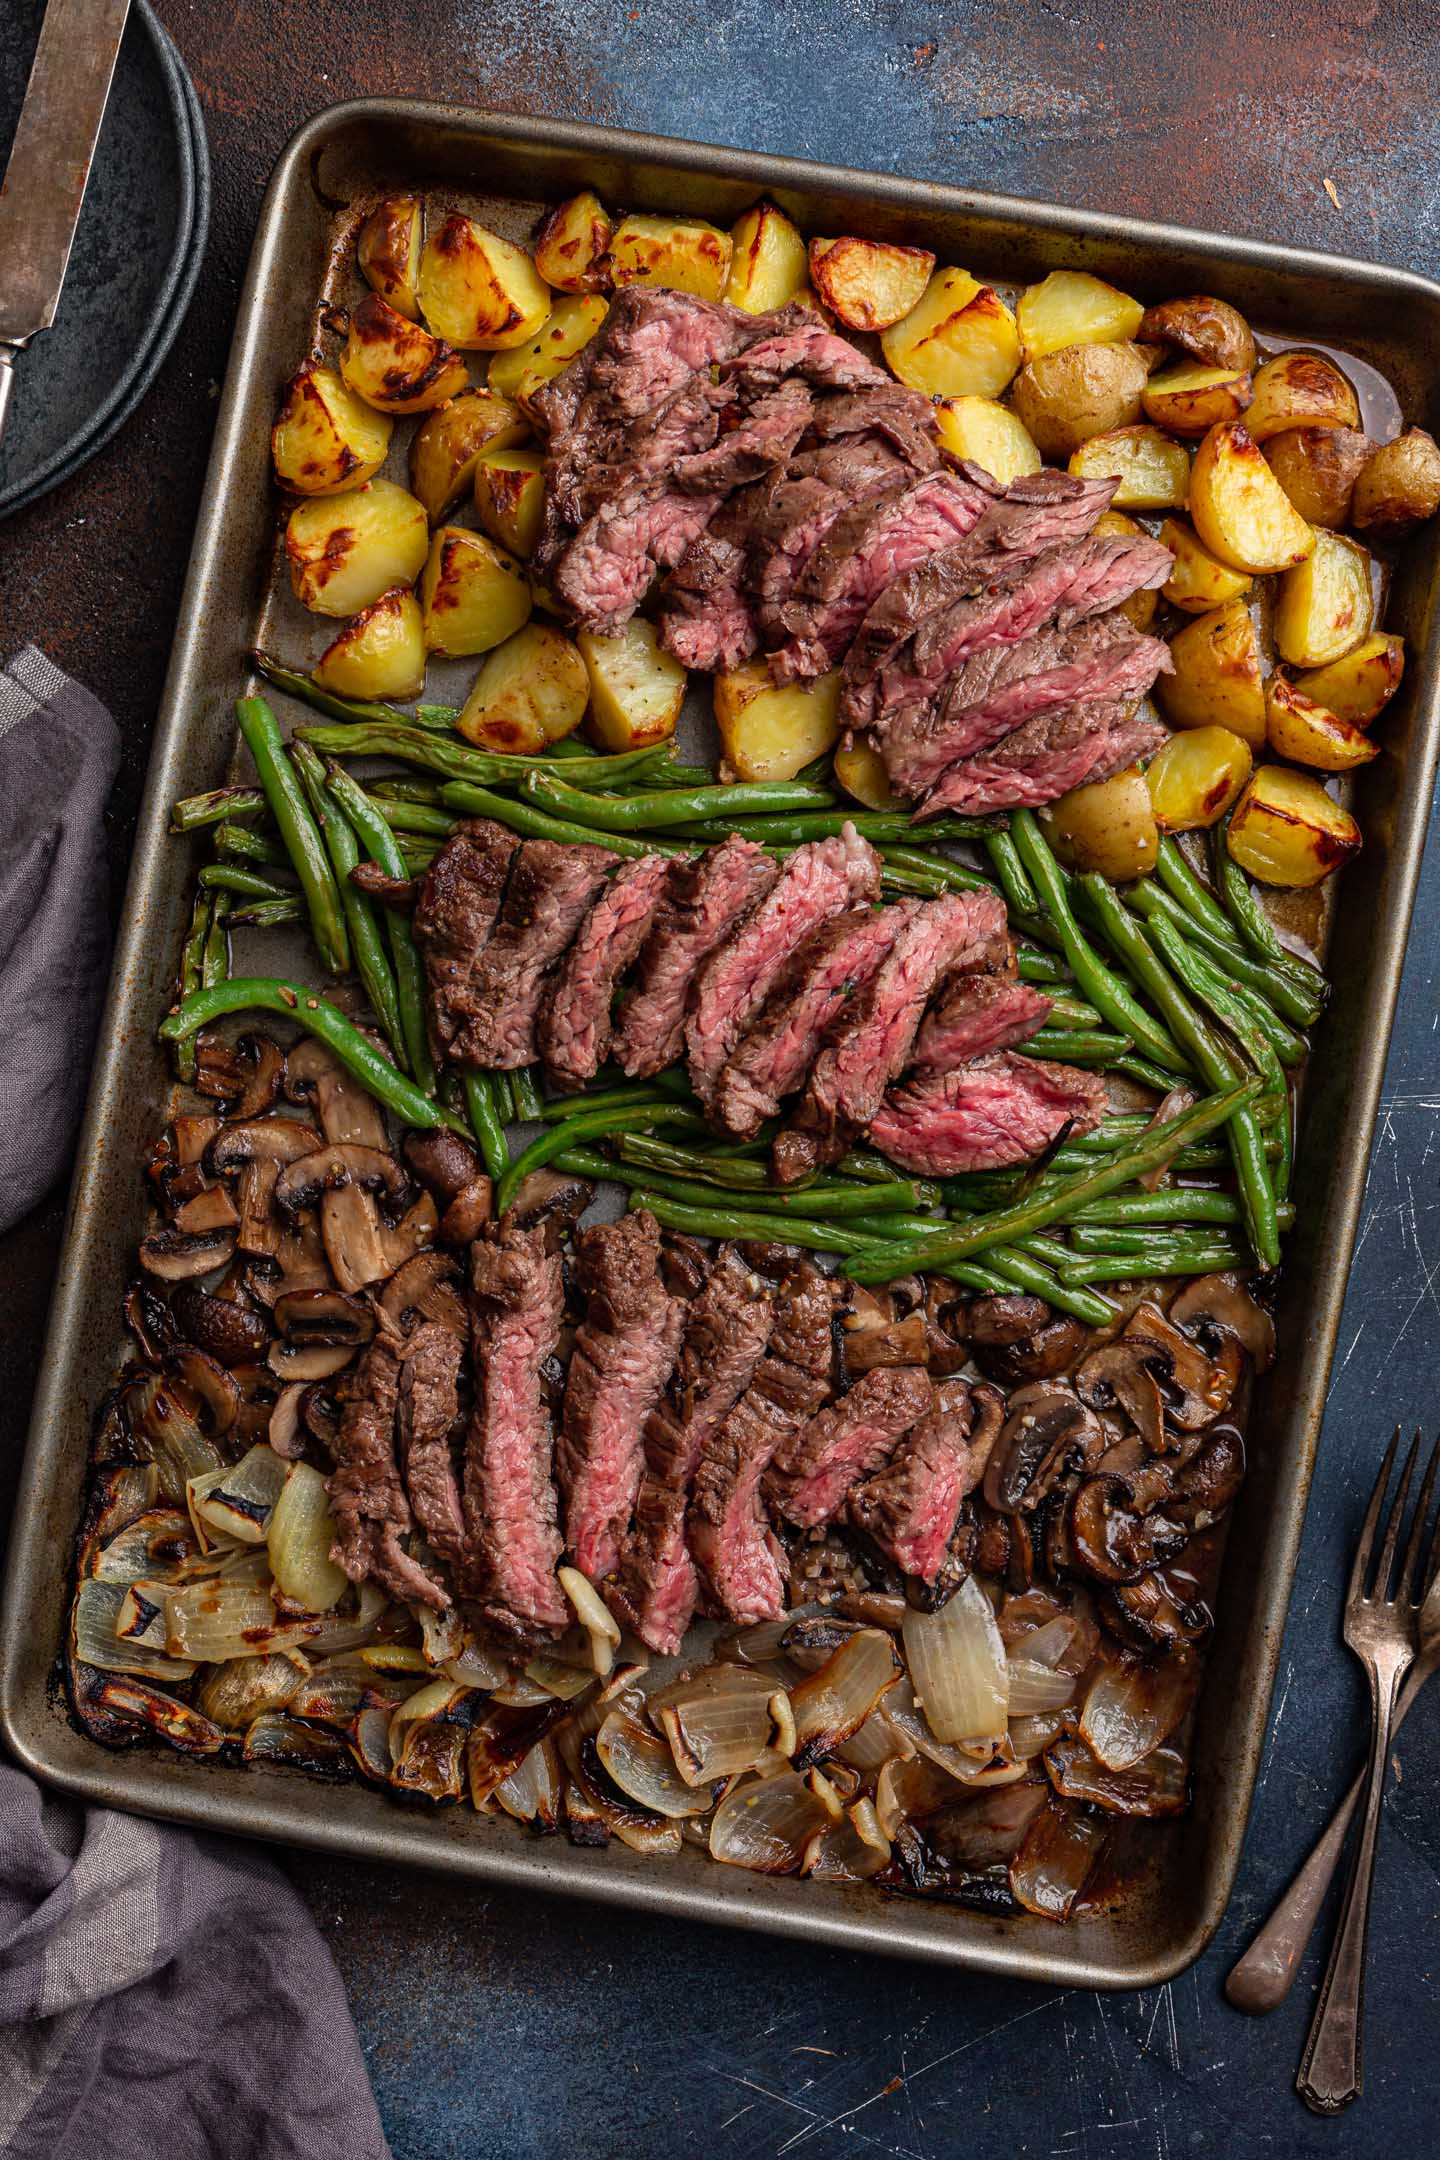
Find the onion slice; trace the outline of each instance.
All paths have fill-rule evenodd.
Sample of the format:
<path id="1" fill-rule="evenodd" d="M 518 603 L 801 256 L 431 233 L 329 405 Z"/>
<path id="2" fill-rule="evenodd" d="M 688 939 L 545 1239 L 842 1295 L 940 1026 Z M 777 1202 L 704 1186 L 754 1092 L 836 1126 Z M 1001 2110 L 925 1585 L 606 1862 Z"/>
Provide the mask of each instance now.
<path id="1" fill-rule="evenodd" d="M 1111 1814 L 1150 1818 L 1170 1817 L 1184 1811 L 1188 1797 L 1188 1760 L 1181 1750 L 1164 1744 L 1128 1770 L 1116 1771 L 1104 1766 L 1081 1740 L 1058 1740 L 1045 1752 L 1045 1767 L 1055 1788 L 1062 1797 L 1094 1805 Z"/>
<path id="2" fill-rule="evenodd" d="M 619 1790 L 644 1809 L 671 1819 L 702 1815 L 713 1802 L 709 1789 L 697 1789 L 680 1776 L 672 1750 L 647 1722 L 621 1706 L 608 1712 L 596 1735 L 596 1750 L 607 1773 Z"/>
<path id="3" fill-rule="evenodd" d="M 239 1462 L 187 1480 L 187 1502 L 201 1538 L 209 1545 L 217 1536 L 247 1545 L 264 1544 L 270 1519 L 292 1467 L 265 1443 L 256 1443 Z"/>
<path id="4" fill-rule="evenodd" d="M 1112 1827 L 1103 1816 L 1070 1806 L 1052 1797 L 1035 1817 L 1009 1867 L 1010 1891 L 1026 1910 L 1060 1923 L 1068 1918 L 1093 1873 Z"/>
<path id="5" fill-rule="evenodd" d="M 803 1857 L 802 1872 L 821 1880 L 856 1883 L 871 1879 L 891 1863 L 891 1845 L 880 1825 L 873 1802 L 862 1798 L 849 1807 L 842 1819 L 811 1839 Z"/>
<path id="6" fill-rule="evenodd" d="M 121 1641 L 117 1634 L 117 1624 L 129 1585 L 91 1581 L 81 1584 L 73 1608 L 74 1655 L 85 1664 L 107 1672 L 126 1673 L 153 1680 L 183 1681 L 193 1677 L 196 1660 L 166 1653 L 162 1631 L 159 1647 L 133 1641 Z"/>
<path id="7" fill-rule="evenodd" d="M 967 1576 L 952 1597 L 935 1613 L 907 1612 L 902 1632 L 915 1698 L 932 1733 L 944 1743 L 993 1740 L 1005 1732 L 1008 1718 L 1008 1685 L 1005 1647 L 988 1597 L 973 1576 Z"/>
<path id="8" fill-rule="evenodd" d="M 494 1787 L 494 1797 L 505 1812 L 543 1832 L 552 1832 L 557 1828 L 563 1799 L 563 1774 L 553 1742 L 545 1739 L 536 1744 L 512 1773 Z"/>
<path id="9" fill-rule="evenodd" d="M 1198 1689 L 1201 1669 L 1196 1659 L 1176 1654 L 1150 1661 L 1122 1655 L 1103 1665 L 1090 1685 L 1080 1718 L 1080 1735 L 1100 1763 L 1119 1773 L 1138 1765 L 1168 1738 L 1186 1715 Z"/>
<path id="10" fill-rule="evenodd" d="M 197 1549 L 194 1531 L 188 1516 L 173 1508 L 163 1507 L 143 1511 L 114 1532 L 104 1544 L 90 1554 L 87 1574 L 94 1580 L 109 1583 L 124 1583 L 167 1576 L 195 1554 Z"/>
<path id="11" fill-rule="evenodd" d="M 860 1629 L 835 1650 L 818 1670 L 808 1676 L 791 1692 L 790 1705 L 795 1731 L 793 1755 L 796 1768 L 802 1770 L 830 1755 L 857 1732 L 901 1673 L 891 1636 L 878 1629 Z"/>
<path id="12" fill-rule="evenodd" d="M 337 1533 L 324 1478 L 310 1463 L 296 1460 L 280 1467 L 287 1471 L 269 1517 L 266 1541 L 275 1584 L 281 1595 L 304 1611 L 319 1613 L 333 1610 L 346 1590 L 348 1578 L 330 1556 Z M 198 1509 L 208 1523 L 211 1517 L 206 1503 Z M 273 1452 L 256 1448 L 251 1455 Z"/>
<path id="13" fill-rule="evenodd" d="M 799 1773 L 788 1771 L 772 1778 L 740 1784 L 719 1803 L 711 1823 L 709 1850 L 715 1861 L 767 1874 L 798 1872 L 813 1838 L 831 1826 L 831 1816 Z"/>
<path id="14" fill-rule="evenodd" d="M 1078 1691 L 1074 1677 L 1028 1658 L 1012 1653 L 1007 1660 L 1007 1693 L 1009 1714 L 1012 1718 L 1062 1710 L 1076 1699 Z"/>
<path id="15" fill-rule="evenodd" d="M 772 1737 L 774 1682 L 770 1675 L 734 1665 L 708 1667 L 691 1681 L 670 1686 L 648 1699 L 645 1708 L 653 1723 L 657 1717 L 682 1779 L 694 1788 L 751 1768 Z"/>
<path id="16" fill-rule="evenodd" d="M 593 1671 L 602 1678 L 610 1674 L 614 1661 L 614 1654 L 621 1641 L 621 1629 L 587 1577 L 574 1567 L 562 1566 L 558 1571 L 558 1580 L 580 1623 L 590 1638 Z"/>

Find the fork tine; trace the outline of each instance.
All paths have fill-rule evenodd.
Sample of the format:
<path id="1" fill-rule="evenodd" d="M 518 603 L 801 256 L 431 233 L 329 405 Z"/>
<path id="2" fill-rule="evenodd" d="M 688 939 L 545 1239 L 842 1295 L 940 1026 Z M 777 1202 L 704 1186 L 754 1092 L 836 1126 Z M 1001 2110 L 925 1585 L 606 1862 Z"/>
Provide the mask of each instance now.
<path id="1" fill-rule="evenodd" d="M 1390 1513 L 1372 1595 L 1379 1602 L 1389 1602 L 1394 1560 L 1405 1512 L 1407 1497 L 1418 1457 L 1419 1437 L 1418 1432 L 1408 1453 Z"/>
<path id="2" fill-rule="evenodd" d="M 1425 1532 L 1440 1459 L 1440 1442 L 1432 1449 L 1418 1498 L 1410 1537 L 1402 1563 L 1399 1594 L 1418 1604 L 1429 1575 L 1428 1564 L 1422 1576 L 1422 1550 L 1426 1551 Z M 1418 1428 L 1413 1445 L 1418 1448 L 1423 1440 Z"/>
<path id="3" fill-rule="evenodd" d="M 1358 1541 L 1347 1591 L 1347 1605 L 1356 1603 L 1364 1597 L 1374 1536 L 1382 1502 L 1387 1488 L 1400 1435 L 1400 1429 L 1397 1425 L 1377 1476 Z"/>

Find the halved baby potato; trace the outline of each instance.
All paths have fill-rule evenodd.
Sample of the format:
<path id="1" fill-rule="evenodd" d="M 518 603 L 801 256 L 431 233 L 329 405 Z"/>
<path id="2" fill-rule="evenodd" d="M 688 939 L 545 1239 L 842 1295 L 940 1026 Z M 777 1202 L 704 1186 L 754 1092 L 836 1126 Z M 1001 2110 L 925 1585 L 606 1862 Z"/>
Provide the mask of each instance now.
<path id="1" fill-rule="evenodd" d="M 833 771 L 838 784 L 856 801 L 869 810 L 879 812 L 895 811 L 905 807 L 892 788 L 883 760 L 871 743 L 863 738 L 854 738 L 850 743 L 834 750 Z"/>
<path id="2" fill-rule="evenodd" d="M 591 711 L 590 734 L 604 751 L 616 753 L 662 743 L 674 734 L 687 686 L 687 673 L 682 663 L 660 647 L 654 625 L 639 616 L 633 617 L 616 637 L 581 632 L 577 643 L 588 676 Z"/>
<path id="3" fill-rule="evenodd" d="M 1250 775 L 1253 762 L 1249 745 L 1227 727 L 1205 726 L 1175 732 L 1150 761 L 1145 775 L 1158 828 L 1165 833 L 1207 828 L 1215 824 L 1237 799 Z"/>
<path id="4" fill-rule="evenodd" d="M 1191 527 L 1178 519 L 1167 517 L 1158 536 L 1175 558 L 1169 578 L 1163 588 L 1164 597 L 1187 613 L 1205 613 L 1248 592 L 1253 582 L 1248 573 L 1234 570 L 1204 549 Z"/>
<path id="5" fill-rule="evenodd" d="M 346 625 L 317 662 L 311 677 L 317 685 L 337 695 L 369 700 L 380 699 L 407 702 L 419 696 L 424 686 L 426 658 L 421 610 L 410 586 L 392 587 Z"/>
<path id="6" fill-rule="evenodd" d="M 1154 427 L 1143 424 L 1119 428 L 1090 438 L 1069 457 L 1069 471 L 1084 478 L 1119 477 L 1112 504 L 1118 509 L 1152 510 L 1184 506 L 1190 489 L 1190 458 L 1183 446 Z"/>
<path id="7" fill-rule="evenodd" d="M 1228 729 L 1254 748 L 1263 747 L 1266 737 L 1265 701 L 1259 640 L 1245 601 L 1236 599 L 1190 623 L 1169 641 L 1174 673 L 1157 679 L 1156 694 L 1166 719 L 1179 728 L 1219 727 Z"/>
<path id="8" fill-rule="evenodd" d="M 1296 427 L 1270 437 L 1265 446 L 1265 456 L 1295 508 L 1314 527 L 1336 530 L 1349 522 L 1356 481 L 1375 448 L 1364 434 L 1351 428 Z"/>
<path id="9" fill-rule="evenodd" d="M 544 509 L 543 456 L 538 450 L 522 448 L 487 451 L 475 462 L 474 495 L 476 510 L 482 528 L 508 552 L 526 559 L 533 553 L 540 534 Z"/>
<path id="10" fill-rule="evenodd" d="M 1315 547 L 1315 533 L 1291 502 L 1245 423 L 1233 422 L 1215 425 L 1200 443 L 1191 473 L 1190 509 L 1197 536 L 1210 553 L 1233 568 L 1256 573 L 1285 570 L 1305 560 Z"/>
<path id="11" fill-rule="evenodd" d="M 1092 872 L 1121 883 L 1146 875 L 1154 867 L 1158 854 L 1158 831 L 1147 783 L 1138 767 L 1131 767 L 1106 780 L 1082 785 L 1070 791 L 1041 814 L 1047 835 L 1064 864 L 1079 872 Z"/>
<path id="12" fill-rule="evenodd" d="M 1063 270 L 1053 272 L 1023 293 L 1017 307 L 1017 320 L 1026 361 L 1077 344 L 1132 340 L 1137 336 L 1145 311 L 1140 303 L 1089 273 Z"/>
<path id="13" fill-rule="evenodd" d="M 1159 596 L 1155 590 L 1141 588 L 1119 603 L 1119 610 L 1137 631 L 1143 634 L 1148 631 L 1157 611 Z M 1137 521 L 1113 509 L 1102 514 L 1095 524 L 1096 536 L 1146 540 L 1147 536 Z"/>
<path id="14" fill-rule="evenodd" d="M 423 234 L 423 207 L 419 196 L 405 195 L 384 198 L 362 225 L 357 242 L 357 265 L 367 284 L 399 314 L 414 321 L 419 315 L 419 272 Z"/>
<path id="15" fill-rule="evenodd" d="M 1211 366 L 1191 361 L 1150 376 L 1142 395 L 1143 410 L 1151 421 L 1176 436 L 1199 439 L 1216 423 L 1237 419 L 1250 403 L 1253 383 L 1248 372 Z"/>
<path id="16" fill-rule="evenodd" d="M 469 390 L 430 414 L 413 436 L 410 448 L 410 474 L 413 493 L 423 504 L 432 523 L 440 519 L 471 485 L 478 458 L 487 451 L 511 448 L 525 440 L 530 430 L 518 407 L 484 387 Z"/>
<path id="17" fill-rule="evenodd" d="M 1176 348 L 1206 366 L 1249 373 L 1255 367 L 1257 354 L 1253 336 L 1243 317 L 1232 305 L 1207 295 L 1196 295 L 1169 300 L 1146 310 L 1137 333 L 1140 338 Z"/>
<path id="18" fill-rule="evenodd" d="M 1368 727 L 1398 689 L 1404 672 L 1404 641 L 1399 635 L 1377 631 L 1336 662 L 1296 677 L 1296 688 L 1341 720 L 1361 728 Z"/>
<path id="19" fill-rule="evenodd" d="M 850 236 L 833 239 L 814 239 L 809 246 L 810 279 L 823 304 L 845 326 L 862 331 L 879 332 L 900 321 L 918 305 L 936 265 L 931 251 Z"/>
<path id="20" fill-rule="evenodd" d="M 412 584 L 425 562 L 429 527 L 422 504 L 394 482 L 376 479 L 348 492 L 300 502 L 288 520 L 284 548 L 295 597 L 310 611 L 329 616 L 348 617 L 357 614 L 395 586 Z"/>
<path id="21" fill-rule="evenodd" d="M 747 781 L 791 779 L 810 762 L 833 747 L 839 736 L 838 708 L 842 674 L 838 669 L 809 681 L 774 685 L 767 660 L 761 657 L 714 677 L 713 706 L 722 746 L 723 778 Z"/>
<path id="22" fill-rule="evenodd" d="M 997 396 L 1013 378 L 1021 359 L 1015 316 L 999 295 L 963 270 L 943 267 L 934 273 L 916 306 L 880 334 L 885 360 L 901 383 L 932 397 Z"/>
<path id="23" fill-rule="evenodd" d="M 608 301 L 599 294 L 562 297 L 554 303 L 550 315 L 533 340 L 494 355 L 487 369 L 487 386 L 498 395 L 509 397 L 524 408 L 525 398 L 543 383 L 561 372 L 597 331 L 608 313 Z"/>
<path id="24" fill-rule="evenodd" d="M 1440 447 L 1425 430 L 1414 427 L 1375 450 L 1356 480 L 1352 504 L 1353 521 L 1358 532 L 1386 541 L 1402 538 L 1440 509 Z"/>
<path id="25" fill-rule="evenodd" d="M 559 630 L 547 624 L 530 621 L 491 650 L 456 721 L 457 730 L 468 742 L 485 749 L 512 754 L 533 754 L 574 732 L 584 717 L 589 695 L 589 677 L 576 645 Z"/>
<path id="26" fill-rule="evenodd" d="M 1227 831 L 1227 850 L 1236 863 L 1259 881 L 1277 886 L 1304 887 L 1319 883 L 1360 849 L 1362 837 L 1356 821 L 1328 795 L 1319 780 L 1284 766 L 1266 765 L 1257 768 L 1236 806 Z"/>
<path id="27" fill-rule="evenodd" d="M 753 314 L 774 310 L 797 298 L 808 285 L 808 255 L 805 241 L 791 220 L 772 203 L 762 202 L 743 215 L 731 231 L 732 256 L 724 298 L 730 304 Z"/>
<path id="28" fill-rule="evenodd" d="M 420 303 L 425 320 L 436 333 L 460 349 L 498 350 L 524 344 L 534 337 L 550 313 L 551 295 L 524 249 L 457 212 L 446 218 L 423 247 L 420 276 Z"/>
<path id="29" fill-rule="evenodd" d="M 461 527 L 443 526 L 434 533 L 420 586 L 427 650 L 444 658 L 489 653 L 527 622 L 532 606 L 529 584 L 521 564 L 494 544 L 489 537 Z"/>
<path id="30" fill-rule="evenodd" d="M 354 393 L 379 410 L 394 414 L 432 410 L 468 387 L 468 371 L 461 355 L 419 323 L 408 320 L 376 292 L 367 293 L 351 314 L 347 342 L 339 364 L 343 379 Z"/>
<path id="31" fill-rule="evenodd" d="M 1041 453 L 1018 414 L 992 398 L 968 395 L 942 401 L 935 407 L 935 420 L 940 443 L 956 457 L 969 460 L 1003 484 L 1040 470 L 1042 463 Z"/>
<path id="32" fill-rule="evenodd" d="M 1279 432 L 1298 427 L 1344 427 L 1358 430 L 1361 419 L 1355 391 L 1336 365 L 1323 355 L 1301 350 L 1288 350 L 1265 362 L 1254 374 L 1254 395 L 1245 422 L 1254 441 L 1263 442 Z"/>
<path id="33" fill-rule="evenodd" d="M 1136 345 L 1123 341 L 1069 346 L 1042 356 L 1022 367 L 1010 393 L 1012 407 L 1044 457 L 1064 460 L 1091 438 L 1139 422 L 1142 411 L 1142 394 L 1149 374 L 1144 357 Z"/>
<path id="34" fill-rule="evenodd" d="M 1346 771 L 1372 760 L 1380 750 L 1361 728 L 1337 717 L 1299 690 L 1295 684 L 1277 671 L 1267 685 L 1267 728 L 1270 747 L 1279 755 L 1299 764 L 1334 772 Z"/>
<path id="35" fill-rule="evenodd" d="M 1274 621 L 1275 641 L 1281 658 L 1297 667 L 1320 667 L 1339 659 L 1369 635 L 1373 624 L 1374 606 L 1370 555 L 1357 541 L 1321 529 L 1310 557 L 1281 577 Z"/>
<path id="36" fill-rule="evenodd" d="M 598 197 L 588 189 L 560 203 L 544 217 L 531 243 L 534 264 L 541 277 L 553 288 L 573 294 L 604 290 L 608 282 L 602 266 L 612 233 L 611 221 Z"/>
<path id="37" fill-rule="evenodd" d="M 682 291 L 718 302 L 724 294 L 731 266 L 732 244 L 729 234 L 703 221 L 637 214 L 625 217 L 615 229 L 602 266 L 617 287 L 638 283 Z"/>
<path id="38" fill-rule="evenodd" d="M 287 384 L 272 434 L 272 456 L 276 478 L 282 487 L 307 496 L 324 496 L 355 487 L 377 473 L 388 452 L 393 423 L 354 395 L 334 369 L 311 362 L 301 367 Z"/>

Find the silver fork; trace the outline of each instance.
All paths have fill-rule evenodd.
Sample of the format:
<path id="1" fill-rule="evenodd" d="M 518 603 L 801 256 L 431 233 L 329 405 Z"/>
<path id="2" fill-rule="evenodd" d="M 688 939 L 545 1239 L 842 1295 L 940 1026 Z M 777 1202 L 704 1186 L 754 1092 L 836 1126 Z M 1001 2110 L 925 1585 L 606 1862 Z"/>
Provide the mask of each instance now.
<path id="1" fill-rule="evenodd" d="M 1372 1706 L 1372 1727 L 1362 1830 L 1337 1931 L 1296 2084 L 1300 2096 L 1315 2113 L 1334 2116 L 1354 2101 L 1363 2089 L 1363 1992 L 1369 1905 L 1380 1813 L 1398 1687 L 1418 1650 L 1420 1590 L 1430 1571 L 1422 1566 L 1426 1510 L 1417 1510 L 1393 1596 L 1391 1581 L 1408 1493 L 1421 1441 L 1417 1431 L 1391 1508 L 1373 1585 L 1370 1578 L 1375 1533 L 1400 1437 L 1398 1426 L 1387 1450 L 1366 1515 L 1348 1586 L 1343 1638 L 1367 1670 Z"/>

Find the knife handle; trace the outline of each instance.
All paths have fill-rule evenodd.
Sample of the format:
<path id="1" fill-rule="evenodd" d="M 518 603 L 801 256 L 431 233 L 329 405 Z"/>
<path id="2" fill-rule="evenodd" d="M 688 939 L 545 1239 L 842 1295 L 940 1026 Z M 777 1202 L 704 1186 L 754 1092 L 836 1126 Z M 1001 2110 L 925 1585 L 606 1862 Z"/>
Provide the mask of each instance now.
<path id="1" fill-rule="evenodd" d="M 3 439 L 8 414 L 16 382 L 15 363 L 24 347 L 0 342 L 0 439 Z"/>

